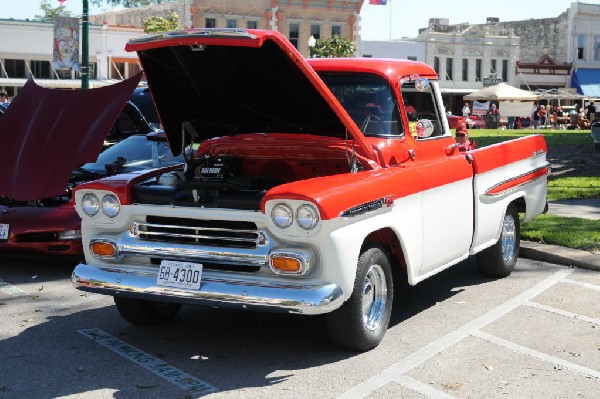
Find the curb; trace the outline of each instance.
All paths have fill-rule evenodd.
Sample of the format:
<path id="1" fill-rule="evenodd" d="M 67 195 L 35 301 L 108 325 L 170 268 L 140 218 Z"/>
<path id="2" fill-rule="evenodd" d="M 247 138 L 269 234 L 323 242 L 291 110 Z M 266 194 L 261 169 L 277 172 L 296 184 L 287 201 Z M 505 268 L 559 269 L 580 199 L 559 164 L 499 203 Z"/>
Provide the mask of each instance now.
<path id="1" fill-rule="evenodd" d="M 528 241 L 521 241 L 519 256 L 530 259 L 543 261 L 593 270 L 600 271 L 600 256 L 586 251 L 573 249 L 549 244 L 544 244 Z"/>

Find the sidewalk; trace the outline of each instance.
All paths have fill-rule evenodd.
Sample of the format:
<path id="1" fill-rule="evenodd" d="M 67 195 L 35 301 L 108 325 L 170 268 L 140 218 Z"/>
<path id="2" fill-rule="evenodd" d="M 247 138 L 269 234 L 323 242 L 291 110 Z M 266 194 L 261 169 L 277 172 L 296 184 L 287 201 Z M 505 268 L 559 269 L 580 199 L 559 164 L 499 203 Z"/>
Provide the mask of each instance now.
<path id="1" fill-rule="evenodd" d="M 543 244 L 527 241 L 521 241 L 520 256 L 527 258 L 583 268 L 600 271 L 600 255 L 596 255 L 586 251 L 573 249 L 547 244 Z M 548 213 L 567 217 L 576 217 L 600 220 L 600 198 L 593 199 L 571 200 L 556 201 L 549 203 L 549 208 Z"/>

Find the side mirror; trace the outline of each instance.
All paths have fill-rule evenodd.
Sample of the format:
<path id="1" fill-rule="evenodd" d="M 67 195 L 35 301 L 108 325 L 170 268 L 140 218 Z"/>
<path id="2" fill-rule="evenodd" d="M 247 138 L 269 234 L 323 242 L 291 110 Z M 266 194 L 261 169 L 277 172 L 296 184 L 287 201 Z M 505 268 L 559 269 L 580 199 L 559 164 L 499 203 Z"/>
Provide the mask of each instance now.
<path id="1" fill-rule="evenodd" d="M 415 89 L 420 92 L 424 92 L 428 90 L 430 85 L 429 79 L 420 77 L 415 80 Z"/>
<path id="2" fill-rule="evenodd" d="M 416 122 L 415 129 L 417 134 L 417 138 L 427 138 L 431 136 L 433 134 L 434 130 L 434 126 L 431 120 L 427 119 L 421 119 Z"/>

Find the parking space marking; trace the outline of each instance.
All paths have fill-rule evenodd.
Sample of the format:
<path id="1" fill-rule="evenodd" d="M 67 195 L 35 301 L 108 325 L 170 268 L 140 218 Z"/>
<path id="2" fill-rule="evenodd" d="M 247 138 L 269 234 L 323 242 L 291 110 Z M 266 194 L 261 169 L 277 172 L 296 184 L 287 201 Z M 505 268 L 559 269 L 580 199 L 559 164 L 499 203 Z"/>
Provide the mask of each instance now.
<path id="1" fill-rule="evenodd" d="M 526 355 L 545 362 L 559 366 L 562 368 L 570 370 L 586 376 L 598 379 L 600 378 L 600 372 L 550 355 L 535 350 L 515 343 L 481 331 L 472 331 L 471 335 L 521 354 Z"/>
<path id="2" fill-rule="evenodd" d="M 407 376 L 403 375 L 396 379 L 395 378 L 395 382 L 403 386 L 421 394 L 429 398 L 442 399 L 455 399 L 455 397 L 449 395 L 444 392 L 437 389 L 428 384 L 422 382 Z"/>
<path id="3" fill-rule="evenodd" d="M 600 286 L 588 283 L 578 281 L 567 279 L 566 278 L 563 282 L 570 284 L 576 285 L 582 287 L 593 290 L 600 291 Z"/>
<path id="4" fill-rule="evenodd" d="M 0 292 L 2 292 L 10 296 L 14 296 L 14 297 L 27 295 L 27 293 L 21 289 L 9 283 L 2 280 L 0 280 Z"/>
<path id="5" fill-rule="evenodd" d="M 574 319 L 581 320 L 593 324 L 600 325 L 600 319 L 597 319 L 575 313 L 570 312 L 560 309 L 541 304 L 534 302 L 528 302 L 523 305 L 542 310 L 564 316 Z"/>
<path id="6" fill-rule="evenodd" d="M 191 375 L 186 373 L 143 351 L 97 328 L 86 329 L 78 330 L 79 333 L 125 358 L 131 361 L 188 392 L 188 393 L 202 396 L 217 391 L 217 389 Z"/>
<path id="7" fill-rule="evenodd" d="M 457 343 L 467 336 L 471 335 L 473 331 L 479 330 L 529 301 L 573 273 L 574 269 L 562 269 L 530 288 L 493 309 L 420 349 L 368 379 L 358 384 L 339 396 L 339 398 L 364 398 L 390 381 L 395 381 L 412 369 L 436 355 L 445 349 Z"/>

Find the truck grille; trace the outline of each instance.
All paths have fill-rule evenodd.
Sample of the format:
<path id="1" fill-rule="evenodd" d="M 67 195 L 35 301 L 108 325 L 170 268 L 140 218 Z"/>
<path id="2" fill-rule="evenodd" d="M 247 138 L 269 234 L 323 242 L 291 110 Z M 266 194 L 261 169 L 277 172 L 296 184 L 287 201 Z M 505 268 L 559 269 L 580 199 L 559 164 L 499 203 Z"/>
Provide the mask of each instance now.
<path id="1" fill-rule="evenodd" d="M 257 248 L 261 235 L 255 223 L 251 222 L 222 220 L 206 220 L 153 216 L 146 216 L 146 222 L 137 222 L 134 228 L 134 233 L 142 240 L 189 244 L 236 248 Z"/>

